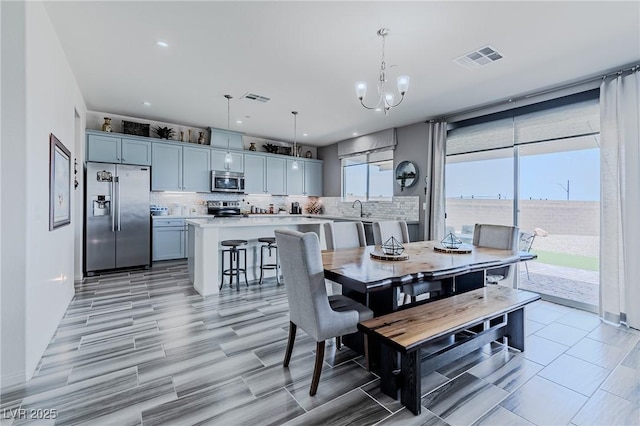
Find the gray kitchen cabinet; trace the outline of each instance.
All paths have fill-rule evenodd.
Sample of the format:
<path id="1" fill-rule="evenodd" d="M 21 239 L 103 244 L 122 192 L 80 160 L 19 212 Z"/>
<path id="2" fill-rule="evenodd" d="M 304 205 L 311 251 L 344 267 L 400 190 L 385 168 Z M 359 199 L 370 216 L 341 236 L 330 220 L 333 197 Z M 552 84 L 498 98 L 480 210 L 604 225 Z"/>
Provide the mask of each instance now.
<path id="1" fill-rule="evenodd" d="M 225 162 L 227 150 L 211 149 L 211 170 L 220 171 L 228 171 L 241 173 L 244 172 L 244 157 L 243 153 L 236 151 L 230 151 L 232 159 L 232 162 L 229 164 Z"/>
<path id="2" fill-rule="evenodd" d="M 287 195 L 322 196 L 322 163 L 317 161 L 311 161 L 298 159 L 298 169 L 292 169 L 293 159 L 287 159 L 286 171 L 287 177 Z"/>
<path id="3" fill-rule="evenodd" d="M 126 138 L 116 135 L 87 134 L 87 161 L 142 165 L 151 165 L 151 142 L 142 140 Z"/>
<path id="4" fill-rule="evenodd" d="M 286 175 L 285 168 L 287 163 L 284 158 L 268 157 L 266 159 L 266 192 L 273 195 L 282 195 L 286 194 Z"/>
<path id="5" fill-rule="evenodd" d="M 322 162 L 316 161 L 304 161 L 304 189 L 303 194 L 309 196 L 322 196 L 323 190 L 323 183 Z"/>
<path id="6" fill-rule="evenodd" d="M 240 133 L 219 129 L 211 129 L 211 139 L 210 146 L 226 149 L 228 146 L 232 149 L 242 149 L 243 144 L 242 141 L 242 133 Z"/>
<path id="7" fill-rule="evenodd" d="M 184 219 L 159 219 L 157 218 L 153 220 L 153 236 L 152 259 L 154 261 L 177 259 L 186 258 L 187 234 Z"/>
<path id="8" fill-rule="evenodd" d="M 211 187 L 210 172 L 211 171 L 210 150 L 206 148 L 186 146 L 182 148 L 182 174 L 182 190 L 193 192 L 210 192 Z"/>
<path id="9" fill-rule="evenodd" d="M 293 159 L 286 159 L 286 194 L 291 195 L 304 195 L 305 185 L 304 186 L 305 172 L 305 162 L 301 160 L 297 159 L 298 165 L 298 169 L 293 169 L 292 165 L 294 161 Z"/>
<path id="10" fill-rule="evenodd" d="M 245 174 L 244 172 L 245 180 L 245 192 L 249 194 L 262 194 L 266 193 L 266 183 L 265 179 L 266 173 L 266 158 L 264 155 L 256 154 L 244 154 Z"/>
<path id="11" fill-rule="evenodd" d="M 176 145 L 164 143 L 154 143 L 152 147 L 152 168 L 151 191 L 183 191 L 183 175 L 182 171 L 183 163 L 183 147 Z"/>

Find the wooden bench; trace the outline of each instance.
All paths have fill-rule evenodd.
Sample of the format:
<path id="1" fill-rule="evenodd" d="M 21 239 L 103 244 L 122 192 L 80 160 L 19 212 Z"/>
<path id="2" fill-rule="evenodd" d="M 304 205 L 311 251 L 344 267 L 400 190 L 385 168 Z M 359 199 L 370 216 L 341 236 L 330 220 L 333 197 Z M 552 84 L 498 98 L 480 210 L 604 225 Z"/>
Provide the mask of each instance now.
<path id="1" fill-rule="evenodd" d="M 421 377 L 493 341 L 506 337 L 509 346 L 524 352 L 524 306 L 539 299 L 540 295 L 500 286 L 490 286 L 381 316 L 361 323 L 357 327 L 369 336 L 370 345 L 379 342 L 381 351 L 380 370 L 382 392 L 396 400 L 400 390 L 402 404 L 418 416 L 421 410 Z M 400 358 L 400 364 L 398 369 L 398 353 Z"/>

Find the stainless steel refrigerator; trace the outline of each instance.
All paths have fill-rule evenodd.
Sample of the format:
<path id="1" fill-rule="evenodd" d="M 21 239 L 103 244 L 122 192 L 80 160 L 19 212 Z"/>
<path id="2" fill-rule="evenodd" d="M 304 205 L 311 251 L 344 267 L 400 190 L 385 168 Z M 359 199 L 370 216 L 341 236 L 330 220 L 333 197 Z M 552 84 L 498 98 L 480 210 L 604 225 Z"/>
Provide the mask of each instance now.
<path id="1" fill-rule="evenodd" d="M 127 268 L 150 265 L 150 215 L 149 208 L 150 166 L 141 166 L 88 162 L 86 166 L 85 187 L 85 242 L 84 246 L 85 266 L 85 273 L 90 276 L 97 271 L 121 268 Z"/>

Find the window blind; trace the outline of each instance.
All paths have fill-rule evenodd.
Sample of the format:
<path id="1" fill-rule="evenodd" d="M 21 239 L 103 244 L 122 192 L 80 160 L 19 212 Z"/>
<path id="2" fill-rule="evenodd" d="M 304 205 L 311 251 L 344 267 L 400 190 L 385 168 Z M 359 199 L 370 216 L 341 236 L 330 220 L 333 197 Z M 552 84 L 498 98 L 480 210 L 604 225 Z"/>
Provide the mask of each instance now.
<path id="1" fill-rule="evenodd" d="M 377 151 L 381 151 L 385 150 L 394 149 L 397 144 L 396 129 L 393 128 L 345 140 L 338 143 L 338 157 L 341 158 Z"/>
<path id="2" fill-rule="evenodd" d="M 516 145 L 555 140 L 595 134 L 599 133 L 599 107 L 598 90 L 589 91 L 532 105 L 451 124 L 447 135 L 446 154 L 451 155 L 487 151 L 510 147 Z"/>

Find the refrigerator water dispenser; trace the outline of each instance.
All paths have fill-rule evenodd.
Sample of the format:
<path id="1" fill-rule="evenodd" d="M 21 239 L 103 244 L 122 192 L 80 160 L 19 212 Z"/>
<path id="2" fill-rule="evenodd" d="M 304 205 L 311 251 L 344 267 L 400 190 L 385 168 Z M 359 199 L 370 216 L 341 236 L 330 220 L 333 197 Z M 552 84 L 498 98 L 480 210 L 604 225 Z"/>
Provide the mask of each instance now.
<path id="1" fill-rule="evenodd" d="M 111 213 L 111 203 L 109 195 L 94 195 L 90 198 L 92 198 L 92 217 L 103 216 L 109 216 Z"/>

